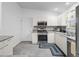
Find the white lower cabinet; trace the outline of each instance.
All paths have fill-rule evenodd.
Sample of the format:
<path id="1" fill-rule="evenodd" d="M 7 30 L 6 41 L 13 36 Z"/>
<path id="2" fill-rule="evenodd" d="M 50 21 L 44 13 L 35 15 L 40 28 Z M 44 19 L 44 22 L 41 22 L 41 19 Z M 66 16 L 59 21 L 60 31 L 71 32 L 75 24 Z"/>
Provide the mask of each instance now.
<path id="1" fill-rule="evenodd" d="M 48 32 L 48 43 L 54 43 L 54 32 L 50 32 L 49 34 Z"/>
<path id="2" fill-rule="evenodd" d="M 74 56 L 76 56 L 76 46 L 75 42 L 71 42 L 71 54 Z"/>
<path id="3" fill-rule="evenodd" d="M 64 34 L 65 33 L 57 32 L 55 34 L 55 42 L 58 47 L 65 53 L 66 56 L 67 54 L 67 39 Z"/>
<path id="4" fill-rule="evenodd" d="M 47 38 L 47 42 L 50 43 L 54 43 L 54 32 L 50 32 L 50 34 L 48 31 Z M 37 44 L 38 42 L 38 34 L 36 33 L 32 33 L 32 44 Z"/>
<path id="5" fill-rule="evenodd" d="M 38 40 L 38 38 L 37 33 L 32 33 L 32 44 L 37 44 Z"/>

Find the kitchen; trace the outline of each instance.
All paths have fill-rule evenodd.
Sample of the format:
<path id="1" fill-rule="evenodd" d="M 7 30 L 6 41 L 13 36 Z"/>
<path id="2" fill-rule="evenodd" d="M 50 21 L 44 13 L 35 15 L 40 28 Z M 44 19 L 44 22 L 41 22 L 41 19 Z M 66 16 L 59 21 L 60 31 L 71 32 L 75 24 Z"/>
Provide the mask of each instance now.
<path id="1" fill-rule="evenodd" d="M 63 52 L 64 50 L 65 55 L 68 56 L 66 55 L 71 56 L 75 56 L 76 52 L 75 49 L 76 51 L 76 45 L 74 44 L 76 44 L 75 40 L 76 40 L 75 36 L 75 32 L 74 29 L 75 31 L 75 11 L 74 7 L 69 8 L 72 9 L 67 11 L 66 12 L 58 17 L 58 21 L 56 18 L 51 21 L 51 19 L 47 20 L 46 19 L 48 18 L 44 17 L 46 18 L 38 17 L 33 20 L 34 31 L 33 29 L 32 37 L 33 41 L 32 42 L 33 44 L 37 44 L 39 42 L 39 38 L 40 38 L 43 39 L 40 41 L 45 40 L 43 38 L 44 37 L 43 35 L 44 33 L 48 33 L 45 35 L 48 35 L 44 38 L 46 38 L 48 43 L 53 43 L 57 45 Z M 40 36 L 43 36 L 42 38 L 40 37 L 39 36 L 39 34 L 38 30 L 41 31 L 42 31 L 42 33 L 40 32 L 41 33 Z M 41 23 L 43 22 L 44 23 L 45 21 L 46 25 L 44 24 L 43 26 Z M 39 18 L 42 18 L 40 20 L 36 20 Z M 74 27 L 70 28 L 71 26 L 72 24 Z M 73 17 L 72 19 L 68 19 L 72 17 Z M 71 21 L 73 21 L 74 23 L 70 22 Z M 69 24 L 71 23 L 71 25 Z M 39 24 L 40 23 L 40 26 Z M 44 28 L 41 28 L 42 27 Z"/>
<path id="2" fill-rule="evenodd" d="M 16 47 L 21 43 L 21 42 L 31 42 L 31 45 L 36 46 L 38 47 L 36 51 L 34 52 L 31 50 L 29 49 L 33 49 L 28 45 L 28 43 L 27 44 L 23 43 L 21 44 L 25 44 L 24 45 L 20 47 L 26 46 L 27 46 L 25 51 L 24 54 L 29 53 L 25 56 L 30 56 L 34 57 L 34 56 L 36 57 L 37 55 L 30 55 L 30 52 L 33 52 L 33 54 L 38 50 L 39 47 L 39 51 L 43 50 L 44 48 L 44 52 L 46 49 L 46 51 L 50 51 L 51 54 L 49 55 L 56 56 L 64 56 L 71 57 L 78 56 L 78 53 L 77 52 L 79 51 L 78 46 L 78 40 L 77 42 L 78 38 L 76 37 L 78 37 L 76 33 L 77 33 L 78 27 L 78 26 L 76 27 L 77 24 L 76 24 L 78 20 L 76 20 L 78 13 L 79 8 L 78 10 L 77 8 L 79 4 L 78 2 L 69 2 L 71 3 L 67 2 L 0 2 L 0 32 L 1 33 L 0 42 L 1 46 L 0 47 L 0 56 L 7 56 L 5 55 L 13 56 L 14 54 L 15 49 L 16 51 L 17 52 L 20 53 L 24 53 L 22 52 L 18 50 L 22 49 L 21 47 L 20 49 Z M 48 53 L 50 52 L 46 52 L 48 57 Z M 46 57 L 46 54 L 43 56 Z M 37 48 L 32 47 L 35 49 Z M 9 40 L 6 39 L 11 39 Z M 23 48 L 24 50 L 25 47 Z M 14 48 L 17 48 L 17 50 L 16 49 Z M 41 56 L 41 51 L 40 54 Z M 77 27 L 77 31 L 76 29 Z M 9 44 L 6 44 L 7 43 Z M 30 48 L 27 48 L 28 47 Z"/>

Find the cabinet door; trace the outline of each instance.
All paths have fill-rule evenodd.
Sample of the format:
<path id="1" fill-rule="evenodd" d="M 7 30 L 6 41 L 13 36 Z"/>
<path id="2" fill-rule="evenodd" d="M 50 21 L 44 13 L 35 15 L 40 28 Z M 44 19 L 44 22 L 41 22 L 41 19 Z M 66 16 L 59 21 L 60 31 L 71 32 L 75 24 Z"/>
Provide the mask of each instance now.
<path id="1" fill-rule="evenodd" d="M 58 25 L 61 26 L 66 26 L 67 24 L 67 20 L 68 18 L 67 14 L 63 14 L 59 16 L 57 20 Z"/>
<path id="2" fill-rule="evenodd" d="M 74 56 L 76 56 L 76 47 L 75 42 L 71 42 L 71 54 Z"/>
<path id="3" fill-rule="evenodd" d="M 54 43 L 54 33 L 48 33 L 48 43 Z"/>
<path id="4" fill-rule="evenodd" d="M 37 33 L 32 33 L 32 42 L 33 44 L 37 44 L 38 40 Z"/>
<path id="5" fill-rule="evenodd" d="M 76 46 L 75 42 L 74 42 L 70 40 L 69 42 L 68 40 L 67 46 L 68 44 L 67 48 L 68 56 L 73 57 L 71 56 L 76 56 Z M 68 39 L 69 39 L 69 38 L 68 37 Z"/>
<path id="6" fill-rule="evenodd" d="M 61 20 L 62 23 L 61 24 L 62 26 L 66 26 L 67 24 L 67 18 L 68 18 L 66 14 L 62 17 L 62 22 Z"/>
<path id="7" fill-rule="evenodd" d="M 37 18 L 33 18 L 33 26 L 37 26 L 38 19 Z"/>
<path id="8" fill-rule="evenodd" d="M 67 39 L 64 35 L 64 34 L 60 32 L 61 33 L 56 33 L 55 36 L 56 34 L 55 39 L 56 44 L 67 56 Z"/>
<path id="9" fill-rule="evenodd" d="M 47 21 L 47 18 L 45 17 L 38 17 L 38 22 L 43 21 Z"/>
<path id="10" fill-rule="evenodd" d="M 71 42 L 69 41 L 67 41 L 67 56 L 71 56 Z"/>
<path id="11" fill-rule="evenodd" d="M 37 26 L 37 23 L 43 21 L 47 21 L 47 18 L 45 17 L 36 17 L 34 18 L 33 19 L 33 26 Z"/>
<path id="12" fill-rule="evenodd" d="M 62 21 L 61 17 L 58 17 L 57 22 L 57 23 L 60 27 L 62 22 L 60 21 Z"/>
<path id="13" fill-rule="evenodd" d="M 48 18 L 47 23 L 48 21 L 48 26 L 57 26 L 57 18 L 51 18 L 53 19 Z"/>

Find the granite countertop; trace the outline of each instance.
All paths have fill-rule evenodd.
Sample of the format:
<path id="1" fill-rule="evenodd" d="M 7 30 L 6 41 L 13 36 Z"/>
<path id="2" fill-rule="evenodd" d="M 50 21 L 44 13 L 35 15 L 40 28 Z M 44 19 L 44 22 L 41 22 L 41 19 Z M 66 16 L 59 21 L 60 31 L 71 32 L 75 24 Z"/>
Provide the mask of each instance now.
<path id="1" fill-rule="evenodd" d="M 75 37 L 70 36 L 66 36 L 69 38 L 75 40 Z"/>
<path id="2" fill-rule="evenodd" d="M 54 32 L 56 33 L 60 33 L 58 34 L 66 36 L 67 34 L 67 33 L 56 31 Z"/>
<path id="3" fill-rule="evenodd" d="M 47 32 L 56 32 L 52 30 L 51 30 L 47 30 Z M 37 32 L 37 30 L 33 30 L 32 32 L 35 33 L 33 32 Z"/>
<path id="4" fill-rule="evenodd" d="M 70 39 L 67 40 L 70 41 L 68 40 L 73 41 L 74 41 L 75 43 L 76 39 L 77 38 L 70 36 L 65 36 Z"/>
<path id="5" fill-rule="evenodd" d="M 13 36 L 4 35 L 0 35 L 0 42 L 1 42 L 13 37 Z"/>
<path id="6" fill-rule="evenodd" d="M 71 36 L 67 36 L 67 33 L 57 32 L 55 33 L 60 33 L 60 35 L 63 35 L 71 40 L 74 40 L 75 42 L 76 38 Z"/>

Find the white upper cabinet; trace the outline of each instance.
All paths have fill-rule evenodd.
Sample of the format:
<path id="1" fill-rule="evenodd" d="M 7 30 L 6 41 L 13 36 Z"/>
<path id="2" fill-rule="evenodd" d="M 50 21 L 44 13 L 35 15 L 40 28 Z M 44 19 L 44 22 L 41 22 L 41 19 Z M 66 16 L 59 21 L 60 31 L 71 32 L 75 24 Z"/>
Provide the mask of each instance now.
<path id="1" fill-rule="evenodd" d="M 47 18 L 45 17 L 34 17 L 33 20 L 33 26 L 37 26 L 37 23 L 41 21 L 47 21 Z"/>
<path id="2" fill-rule="evenodd" d="M 58 16 L 58 24 L 63 26 L 64 25 L 68 27 L 69 26 L 73 27 L 74 29 L 75 25 L 75 15 L 76 17 L 75 12 L 76 6 L 78 6 L 79 4 L 79 3 L 72 6 L 72 7 L 62 14 Z"/>
<path id="3" fill-rule="evenodd" d="M 48 19 L 47 21 L 47 25 L 50 26 L 57 26 L 58 25 L 57 22 L 57 18 L 51 18 L 53 19 Z"/>
<path id="4" fill-rule="evenodd" d="M 60 26 L 66 26 L 67 24 L 67 14 L 62 14 L 64 15 L 60 15 L 57 20 L 57 24 Z"/>
<path id="5" fill-rule="evenodd" d="M 67 28 L 70 28 L 75 29 L 76 23 L 76 15 L 75 11 L 76 13 L 75 9 L 74 9 L 69 12 L 71 13 L 68 13 L 68 17 L 67 24 Z"/>
<path id="6" fill-rule="evenodd" d="M 45 17 L 38 17 L 38 22 L 43 21 L 47 21 L 47 18 Z"/>
<path id="7" fill-rule="evenodd" d="M 50 18 L 42 17 L 37 17 L 33 18 L 33 26 L 37 26 L 37 23 L 41 21 L 47 21 L 47 25 L 50 26 L 57 26 L 58 25 L 57 22 L 57 17 L 51 17 L 53 18 L 48 17 Z"/>
<path id="8" fill-rule="evenodd" d="M 33 18 L 33 26 L 37 26 L 38 18 Z"/>
<path id="9" fill-rule="evenodd" d="M 63 15 L 62 19 L 61 23 L 62 21 L 61 25 L 63 26 L 66 26 L 67 24 L 67 17 L 68 19 L 67 14 L 66 14 L 64 15 Z"/>

